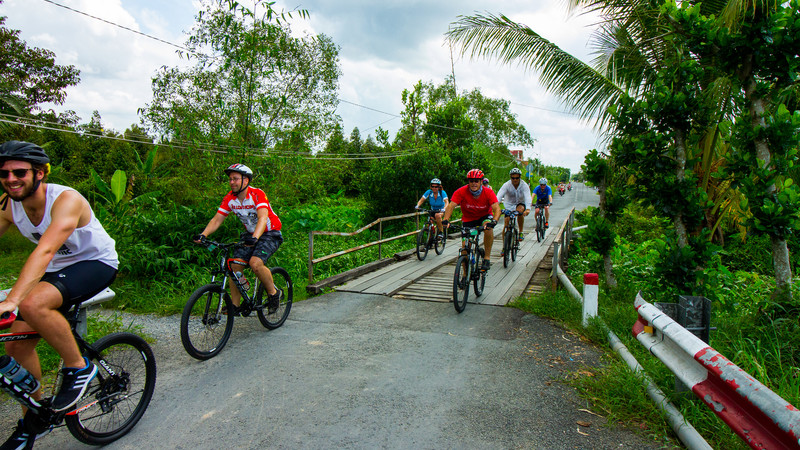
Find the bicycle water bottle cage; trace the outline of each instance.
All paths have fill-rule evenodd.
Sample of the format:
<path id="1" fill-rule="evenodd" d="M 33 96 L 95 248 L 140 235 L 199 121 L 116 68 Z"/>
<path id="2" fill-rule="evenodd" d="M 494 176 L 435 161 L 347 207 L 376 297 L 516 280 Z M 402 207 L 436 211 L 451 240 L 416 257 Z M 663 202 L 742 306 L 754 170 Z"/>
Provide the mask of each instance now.
<path id="1" fill-rule="evenodd" d="M 227 267 L 232 273 L 234 270 L 231 266 L 231 264 L 237 264 L 245 266 L 248 266 L 248 264 L 244 259 L 238 258 L 228 258 L 227 261 Z"/>

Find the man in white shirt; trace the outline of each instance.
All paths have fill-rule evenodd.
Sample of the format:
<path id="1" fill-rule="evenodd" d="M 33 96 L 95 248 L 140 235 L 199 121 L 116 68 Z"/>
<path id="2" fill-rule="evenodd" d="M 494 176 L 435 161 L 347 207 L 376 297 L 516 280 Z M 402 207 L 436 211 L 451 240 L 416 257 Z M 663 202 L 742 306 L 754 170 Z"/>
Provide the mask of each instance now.
<path id="1" fill-rule="evenodd" d="M 511 210 L 515 209 L 522 214 L 517 217 L 519 232 L 519 240 L 524 239 L 523 233 L 524 217 L 530 214 L 532 201 L 530 186 L 526 182 L 521 180 L 521 170 L 515 167 L 510 170 L 510 180 L 504 183 L 497 193 L 497 197 L 499 201 L 503 202 L 504 209 Z M 508 228 L 509 219 L 506 215 L 504 228 Z"/>

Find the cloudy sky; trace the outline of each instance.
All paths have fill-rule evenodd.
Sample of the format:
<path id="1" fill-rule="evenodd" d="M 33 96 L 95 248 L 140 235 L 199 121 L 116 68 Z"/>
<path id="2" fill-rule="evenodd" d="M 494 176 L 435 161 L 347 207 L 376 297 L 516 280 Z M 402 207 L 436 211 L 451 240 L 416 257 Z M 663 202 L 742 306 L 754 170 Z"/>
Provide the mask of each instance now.
<path id="1" fill-rule="evenodd" d="M 445 45 L 444 34 L 458 16 L 479 13 L 503 14 L 530 27 L 541 35 L 585 61 L 589 60 L 588 42 L 594 18 L 581 15 L 568 16 L 562 0 L 496 0 L 491 2 L 472 0 L 279 0 L 276 5 L 280 9 L 291 10 L 301 8 L 310 11 L 310 20 L 293 21 L 293 30 L 327 34 L 340 48 L 341 77 L 339 114 L 347 135 L 356 126 L 362 135 L 373 134 L 379 125 L 394 135 L 401 124 L 397 116 L 402 110 L 401 91 L 412 87 L 419 80 L 441 84 L 451 72 L 450 48 Z M 77 66 L 81 71 L 81 84 L 68 90 L 67 103 L 53 108 L 58 112 L 71 108 L 87 123 L 94 110 L 98 110 L 106 126 L 121 132 L 139 120 L 137 110 L 149 102 L 152 94 L 150 79 L 159 67 L 186 64 L 178 58 L 175 45 L 183 45 L 199 7 L 196 0 L 4 0 L 0 7 L 0 15 L 7 16 L 6 26 L 21 31 L 21 37 L 29 45 L 53 50 L 58 64 Z M 538 83 L 537 74 L 491 61 L 460 58 L 456 51 L 454 69 L 457 87 L 461 91 L 479 88 L 485 96 L 509 100 L 518 119 L 537 140 L 535 147 L 524 149 L 526 157 L 540 157 L 545 164 L 567 167 L 577 173 L 588 150 L 599 145 L 591 124 L 581 122 L 573 115 L 563 113 L 558 99 L 546 93 Z M 145 37 L 58 6 L 54 2 L 158 38 L 166 43 Z"/>

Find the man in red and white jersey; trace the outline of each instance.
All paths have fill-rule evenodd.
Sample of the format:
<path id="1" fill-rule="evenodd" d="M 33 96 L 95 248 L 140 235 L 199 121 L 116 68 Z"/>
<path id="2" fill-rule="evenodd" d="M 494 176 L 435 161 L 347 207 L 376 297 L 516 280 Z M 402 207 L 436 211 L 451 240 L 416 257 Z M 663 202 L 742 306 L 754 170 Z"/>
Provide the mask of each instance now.
<path id="1" fill-rule="evenodd" d="M 462 224 L 466 227 L 478 227 L 487 222 L 484 236 L 485 258 L 481 269 L 486 272 L 491 267 L 490 258 L 493 241 L 493 230 L 496 225 L 501 213 L 501 209 L 496 195 L 493 190 L 483 186 L 484 174 L 480 169 L 473 169 L 468 172 L 467 177 L 468 184 L 456 190 L 453 194 L 444 214 L 442 224 L 447 225 L 456 205 L 460 205 L 462 212 Z"/>
<path id="2" fill-rule="evenodd" d="M 234 164 L 225 169 L 231 190 L 224 198 L 214 217 L 210 221 L 201 234 L 194 238 L 194 242 L 199 243 L 218 229 L 229 214 L 233 213 L 239 218 L 247 231 L 240 234 L 241 241 L 244 245 L 235 249 L 233 257 L 246 262 L 264 286 L 268 295 L 267 306 L 271 314 L 278 308 L 283 292 L 275 286 L 271 272 L 266 264 L 268 260 L 277 250 L 283 241 L 280 220 L 272 208 L 263 190 L 250 186 L 253 174 L 250 168 L 242 164 Z M 231 300 L 237 309 L 241 301 L 241 295 L 231 279 Z M 241 271 L 245 265 L 232 264 L 233 271 Z M 233 311 L 234 316 L 239 311 Z"/>

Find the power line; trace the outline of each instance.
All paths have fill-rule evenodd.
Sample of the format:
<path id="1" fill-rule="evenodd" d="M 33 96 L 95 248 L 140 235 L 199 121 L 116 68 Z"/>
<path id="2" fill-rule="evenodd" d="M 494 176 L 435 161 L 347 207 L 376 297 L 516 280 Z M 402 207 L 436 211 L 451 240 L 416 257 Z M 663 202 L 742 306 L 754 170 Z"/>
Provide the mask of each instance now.
<path id="1" fill-rule="evenodd" d="M 184 47 L 154 36 L 133 29 L 107 20 L 81 11 L 55 2 L 51 0 L 43 0 L 43 1 L 51 4 L 85 16 L 131 32 L 135 33 L 147 38 L 155 40 L 191 53 L 196 53 Z"/>
<path id="2" fill-rule="evenodd" d="M 568 115 L 576 116 L 580 116 L 580 114 L 570 112 L 566 111 L 561 111 L 544 108 L 535 106 L 527 105 L 519 103 L 513 102 L 508 102 L 514 105 L 540 110 L 551 112 Z"/>
<path id="3" fill-rule="evenodd" d="M 5 123 L 32 128 L 66 133 L 138 144 L 154 146 L 166 146 L 186 150 L 194 148 L 200 151 L 227 155 L 228 151 L 216 150 L 203 146 L 216 147 L 222 147 L 214 144 L 202 143 L 194 147 L 173 143 L 161 144 L 152 142 L 152 138 L 148 137 L 151 141 L 134 140 L 123 137 L 111 136 L 86 130 L 76 130 L 65 125 L 33 119 L 24 118 L 5 114 L 0 115 L 8 117 L 17 117 L 17 119 L 39 121 L 43 123 L 55 124 L 57 127 L 22 122 L 5 118 L 0 118 L 0 123 Z M 251 156 L 266 157 L 271 155 L 280 156 L 298 156 L 308 160 L 363 160 L 396 158 L 415 154 L 425 149 L 424 147 L 409 149 L 413 151 L 379 153 L 370 155 L 350 153 L 331 156 L 324 155 L 316 156 L 307 152 L 296 152 L 266 151 L 259 153 L 252 153 Z M 240 149 L 240 147 L 226 146 L 235 149 Z"/>

